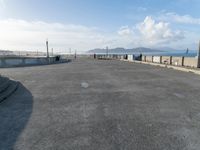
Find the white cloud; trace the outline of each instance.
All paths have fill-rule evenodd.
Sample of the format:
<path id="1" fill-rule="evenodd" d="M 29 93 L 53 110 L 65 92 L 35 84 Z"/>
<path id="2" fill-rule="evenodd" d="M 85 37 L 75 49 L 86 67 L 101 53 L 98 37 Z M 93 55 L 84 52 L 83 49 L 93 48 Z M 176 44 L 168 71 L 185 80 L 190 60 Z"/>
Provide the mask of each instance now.
<path id="1" fill-rule="evenodd" d="M 5 0 L 0 0 L 0 7 L 5 8 L 6 7 Z"/>
<path id="2" fill-rule="evenodd" d="M 11 19 L 7 20 L 4 20 L 0 21 L 0 49 L 8 49 L 31 50 L 35 50 L 37 49 L 41 50 L 45 50 L 45 41 L 48 37 L 50 45 L 51 46 L 60 51 L 61 50 L 63 51 L 70 48 L 81 50 L 88 50 L 89 48 L 93 48 L 102 46 L 107 40 L 104 36 L 100 34 L 96 28 L 91 27 L 91 28 L 79 25 L 75 25 L 56 23 L 50 23 L 39 21 L 35 21 L 31 22 L 23 20 L 18 20 Z"/>
<path id="3" fill-rule="evenodd" d="M 131 35 L 132 31 L 131 30 L 128 26 L 123 26 L 119 29 L 118 33 L 120 36 L 124 36 Z"/>
<path id="4" fill-rule="evenodd" d="M 184 38 L 184 33 L 178 30 L 174 31 L 170 28 L 169 23 L 164 22 L 160 22 L 156 23 L 156 21 L 151 18 L 153 17 L 147 16 L 143 22 L 137 25 L 137 28 L 142 35 L 142 38 L 147 42 L 151 44 L 156 44 L 169 43 L 174 42 L 180 40 Z"/>
<path id="5" fill-rule="evenodd" d="M 5 20 L 0 20 L 0 49 L 21 50 L 34 50 L 45 51 L 45 41 L 48 37 L 50 49 L 52 47 L 56 51 L 68 52 L 69 48 L 76 49 L 79 51 L 89 50 L 95 48 L 103 48 L 107 46 L 112 47 L 121 47 L 130 48 L 140 46 L 150 46 L 159 44 L 160 45 L 168 43 L 173 43 L 180 40 L 184 38 L 183 32 L 179 31 L 174 31 L 170 28 L 169 23 L 164 22 L 160 22 L 156 23 L 151 17 L 146 17 L 144 21 L 132 27 L 127 26 L 123 26 L 117 31 L 113 33 L 108 33 L 100 31 L 98 28 L 92 27 L 88 27 L 80 25 L 67 24 L 57 23 L 51 23 L 40 21 L 31 21 L 11 19 Z"/>
<path id="6" fill-rule="evenodd" d="M 200 18 L 195 18 L 189 15 L 180 15 L 176 13 L 172 12 L 168 12 L 164 14 L 163 14 L 159 17 L 160 19 L 170 21 L 170 22 L 172 21 L 177 23 L 188 24 L 200 25 Z"/>

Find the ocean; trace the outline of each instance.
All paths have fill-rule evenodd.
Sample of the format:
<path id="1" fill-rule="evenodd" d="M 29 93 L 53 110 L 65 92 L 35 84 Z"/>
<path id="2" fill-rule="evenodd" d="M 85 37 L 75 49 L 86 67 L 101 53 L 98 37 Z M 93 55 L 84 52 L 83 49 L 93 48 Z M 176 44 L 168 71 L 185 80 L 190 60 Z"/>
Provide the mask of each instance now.
<path id="1" fill-rule="evenodd" d="M 148 52 L 138 53 L 140 52 L 132 53 L 109 53 L 107 54 L 121 55 L 126 55 L 124 54 L 139 56 L 140 54 L 148 56 L 177 56 L 182 57 L 180 56 L 185 57 L 196 57 L 198 55 L 198 51 L 196 50 L 190 50 L 187 52 L 184 50 L 177 50 L 175 51 L 156 52 Z M 106 55 L 106 53 L 97 53 L 98 56 L 98 54 L 105 55 Z"/>
<path id="2" fill-rule="evenodd" d="M 149 53 L 143 53 L 143 55 L 147 55 L 151 56 L 149 55 L 153 56 L 151 55 L 156 56 L 178 56 L 182 57 L 180 56 L 187 57 L 196 57 L 198 55 L 198 51 L 196 50 L 192 50 L 188 51 L 188 53 L 184 50 L 178 50 L 176 51 L 161 52 Z"/>

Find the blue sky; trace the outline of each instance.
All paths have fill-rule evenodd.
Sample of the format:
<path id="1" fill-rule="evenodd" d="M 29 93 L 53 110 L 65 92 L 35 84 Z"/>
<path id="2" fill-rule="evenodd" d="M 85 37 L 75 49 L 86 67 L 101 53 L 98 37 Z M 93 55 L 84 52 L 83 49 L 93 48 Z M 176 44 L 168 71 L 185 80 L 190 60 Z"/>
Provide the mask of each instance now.
<path id="1" fill-rule="evenodd" d="M 50 39 L 51 46 L 59 51 L 63 51 L 70 48 L 82 51 L 99 47 L 102 48 L 107 45 L 110 47 L 124 47 L 128 48 L 141 46 L 152 47 L 171 47 L 177 49 L 184 49 L 188 48 L 193 49 L 197 49 L 200 36 L 200 15 L 199 11 L 200 5 L 200 0 L 56 0 L 0 0 L 0 41 L 0 49 L 25 50 L 33 50 L 37 49 L 41 50 L 45 49 L 43 45 L 46 38 Z"/>

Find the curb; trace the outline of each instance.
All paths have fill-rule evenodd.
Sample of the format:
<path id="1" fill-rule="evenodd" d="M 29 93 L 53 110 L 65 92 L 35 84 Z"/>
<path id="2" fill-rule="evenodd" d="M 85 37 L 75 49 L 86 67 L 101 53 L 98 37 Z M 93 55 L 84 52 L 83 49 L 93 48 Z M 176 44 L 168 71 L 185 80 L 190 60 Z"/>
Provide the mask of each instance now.
<path id="1" fill-rule="evenodd" d="M 120 59 L 120 61 L 123 61 L 132 63 L 145 64 L 149 65 L 162 67 L 166 68 L 173 69 L 180 71 L 193 73 L 199 75 L 200 75 L 200 70 L 197 70 L 186 68 L 175 66 L 163 64 L 153 63 L 149 62 L 137 61 L 126 60 Z"/>

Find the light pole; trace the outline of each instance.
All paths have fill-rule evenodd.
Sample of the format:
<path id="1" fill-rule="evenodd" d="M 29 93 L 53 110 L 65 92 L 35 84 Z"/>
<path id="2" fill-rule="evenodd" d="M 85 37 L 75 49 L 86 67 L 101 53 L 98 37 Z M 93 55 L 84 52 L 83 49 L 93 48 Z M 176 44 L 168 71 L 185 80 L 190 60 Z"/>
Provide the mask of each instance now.
<path id="1" fill-rule="evenodd" d="M 77 51 L 75 49 L 75 56 L 74 56 L 76 60 L 77 56 Z"/>
<path id="2" fill-rule="evenodd" d="M 199 42 L 199 49 L 198 54 L 198 58 L 200 58 L 200 40 Z"/>
<path id="3" fill-rule="evenodd" d="M 106 55 L 108 59 L 108 45 L 106 48 Z"/>
<path id="4" fill-rule="evenodd" d="M 198 56 L 197 55 L 198 61 L 198 67 L 200 67 L 200 42 L 199 40 L 199 45 Z"/>
<path id="5" fill-rule="evenodd" d="M 49 58 L 49 53 L 48 42 L 48 38 L 46 42 L 47 52 L 47 58 Z"/>

